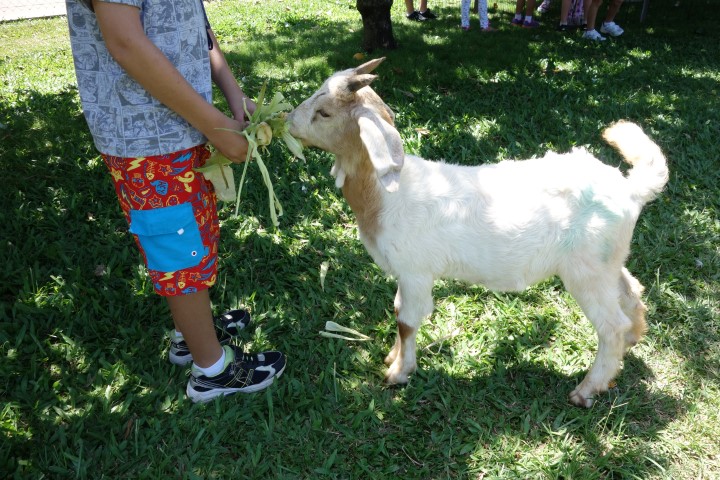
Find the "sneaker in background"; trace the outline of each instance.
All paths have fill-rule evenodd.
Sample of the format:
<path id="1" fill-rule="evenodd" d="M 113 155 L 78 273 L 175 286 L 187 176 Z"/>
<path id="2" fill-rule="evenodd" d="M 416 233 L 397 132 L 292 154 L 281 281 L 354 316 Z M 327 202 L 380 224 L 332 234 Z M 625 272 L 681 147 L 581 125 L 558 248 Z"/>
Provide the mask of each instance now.
<path id="1" fill-rule="evenodd" d="M 605 41 L 607 37 L 603 37 L 597 30 L 593 29 L 594 30 L 586 30 L 583 35 L 582 38 L 594 41 Z"/>
<path id="2" fill-rule="evenodd" d="M 411 21 L 415 21 L 422 22 L 426 20 L 426 18 L 418 11 L 414 11 L 410 14 L 406 14 L 406 18 Z"/>
<path id="3" fill-rule="evenodd" d="M 618 25 L 614 22 L 604 22 L 601 27 L 600 30 L 601 33 L 607 34 L 613 37 L 617 37 L 623 34 L 624 30 Z"/>
<path id="4" fill-rule="evenodd" d="M 537 9 L 538 12 L 542 14 L 546 13 L 550 8 L 550 0 L 544 0 Z"/>
<path id="5" fill-rule="evenodd" d="M 213 377 L 207 377 L 201 374 L 196 368 L 192 368 L 186 391 L 188 397 L 194 402 L 205 403 L 219 396 L 224 396 L 236 393 L 250 393 L 262 390 L 271 385 L 275 379 L 281 376 L 286 366 L 286 356 L 280 352 L 270 351 L 253 354 L 244 353 L 238 346 L 224 346 L 225 354 L 225 367 L 222 373 Z"/>
<path id="6" fill-rule="evenodd" d="M 420 12 L 419 12 L 422 17 L 429 20 L 433 19 L 437 19 L 437 16 L 428 8 L 427 10 Z"/>
<path id="7" fill-rule="evenodd" d="M 214 322 L 218 340 L 221 345 L 228 344 L 233 336 L 237 336 L 241 330 L 248 326 L 251 321 L 250 312 L 240 309 L 238 310 L 232 310 L 214 318 Z M 192 362 L 192 356 L 186 342 L 182 339 L 175 339 L 171 333 L 171 340 L 169 352 L 169 361 L 176 365 L 183 366 Z"/>

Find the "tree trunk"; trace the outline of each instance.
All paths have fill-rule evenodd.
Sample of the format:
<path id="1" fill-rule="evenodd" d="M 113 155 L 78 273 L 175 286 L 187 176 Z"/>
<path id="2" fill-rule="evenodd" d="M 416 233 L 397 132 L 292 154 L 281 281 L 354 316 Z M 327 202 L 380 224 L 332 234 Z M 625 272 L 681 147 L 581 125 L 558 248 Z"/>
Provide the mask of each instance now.
<path id="1" fill-rule="evenodd" d="M 357 0 L 356 7 L 362 16 L 363 24 L 363 41 L 362 48 L 369 53 L 378 48 L 387 49 L 394 49 L 398 47 L 392 31 L 391 15 L 390 14 L 393 0 Z"/>

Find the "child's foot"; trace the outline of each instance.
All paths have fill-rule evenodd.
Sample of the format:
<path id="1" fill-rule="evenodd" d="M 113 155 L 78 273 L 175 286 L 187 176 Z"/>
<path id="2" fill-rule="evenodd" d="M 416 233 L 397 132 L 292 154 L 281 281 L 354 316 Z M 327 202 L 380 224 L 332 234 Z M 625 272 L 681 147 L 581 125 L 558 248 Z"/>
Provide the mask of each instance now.
<path id="1" fill-rule="evenodd" d="M 496 32 L 497 30 L 497 29 L 489 25 L 487 27 L 483 28 L 481 28 L 481 32 L 485 32 L 487 33 L 492 32 Z"/>
<path id="2" fill-rule="evenodd" d="M 523 20 L 522 18 L 518 19 L 519 18 L 513 18 L 510 23 L 515 26 L 520 26 L 520 28 L 523 24 Z"/>
<path id="3" fill-rule="evenodd" d="M 593 29 L 594 30 L 588 30 L 583 34 L 583 38 L 586 39 L 594 41 L 605 41 L 606 37 L 602 36 L 597 30 Z"/>
<path id="4" fill-rule="evenodd" d="M 224 345 L 230 342 L 231 338 L 238 335 L 240 330 L 248 326 L 251 321 L 251 317 L 248 311 L 240 309 L 241 310 L 232 310 L 214 318 L 215 327 L 219 343 Z M 193 359 L 186 342 L 181 338 L 176 340 L 171 333 L 171 341 L 169 353 L 169 361 L 176 365 L 183 366 L 189 364 Z"/>
<path id="5" fill-rule="evenodd" d="M 534 19 L 529 21 L 524 21 L 522 25 L 523 28 L 538 28 L 540 25 L 540 23 Z"/>
<path id="6" fill-rule="evenodd" d="M 613 37 L 617 37 L 623 34 L 624 30 L 618 25 L 614 22 L 604 22 L 601 27 L 600 30 L 601 33 L 608 34 Z"/>
<path id="7" fill-rule="evenodd" d="M 427 19 L 431 20 L 432 19 L 437 19 L 437 16 L 428 8 L 427 10 L 420 12 L 420 15 Z"/>
<path id="8" fill-rule="evenodd" d="M 224 396 L 236 393 L 250 393 L 262 390 L 271 385 L 275 378 L 281 377 L 286 365 L 286 356 L 280 352 L 270 351 L 253 354 L 244 353 L 238 346 L 224 346 L 225 356 L 225 364 L 223 372 L 213 377 L 207 377 L 199 372 L 195 366 L 192 370 L 186 389 L 187 396 L 194 402 L 207 402 L 218 396 Z"/>
<path id="9" fill-rule="evenodd" d="M 406 18 L 411 21 L 415 21 L 422 22 L 426 20 L 428 20 L 418 11 L 414 11 L 411 13 L 406 15 Z"/>

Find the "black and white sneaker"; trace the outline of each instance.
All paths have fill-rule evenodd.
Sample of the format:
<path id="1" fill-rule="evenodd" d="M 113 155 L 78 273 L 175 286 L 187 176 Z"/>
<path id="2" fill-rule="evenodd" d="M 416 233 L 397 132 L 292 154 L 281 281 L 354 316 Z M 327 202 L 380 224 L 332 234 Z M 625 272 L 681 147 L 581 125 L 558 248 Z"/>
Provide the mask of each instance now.
<path id="1" fill-rule="evenodd" d="M 411 21 L 415 21 L 422 22 L 426 20 L 428 20 L 418 11 L 416 10 L 409 14 L 406 14 L 406 18 Z"/>
<path id="2" fill-rule="evenodd" d="M 420 15 L 424 17 L 424 18 L 428 20 L 437 19 L 437 17 L 435 13 L 433 12 L 428 8 L 427 10 L 420 12 Z"/>
<path id="3" fill-rule="evenodd" d="M 239 332 L 250 324 L 251 318 L 250 313 L 242 309 L 237 310 L 232 310 L 214 318 L 215 327 L 218 339 L 221 345 L 225 345 L 229 343 L 231 339 L 239 334 Z M 184 366 L 193 361 L 192 356 L 185 340 L 177 340 L 173 338 L 171 333 L 171 339 L 169 353 L 169 361 L 175 365 Z"/>
<path id="4" fill-rule="evenodd" d="M 275 378 L 281 377 L 286 365 L 286 356 L 279 351 L 268 351 L 255 354 L 244 353 L 238 346 L 227 345 L 223 347 L 226 355 L 224 371 L 215 377 L 207 377 L 201 374 L 196 368 L 192 368 L 186 391 L 188 397 L 194 402 L 205 403 L 219 396 L 224 396 L 236 393 L 250 393 L 262 390 L 271 385 Z"/>

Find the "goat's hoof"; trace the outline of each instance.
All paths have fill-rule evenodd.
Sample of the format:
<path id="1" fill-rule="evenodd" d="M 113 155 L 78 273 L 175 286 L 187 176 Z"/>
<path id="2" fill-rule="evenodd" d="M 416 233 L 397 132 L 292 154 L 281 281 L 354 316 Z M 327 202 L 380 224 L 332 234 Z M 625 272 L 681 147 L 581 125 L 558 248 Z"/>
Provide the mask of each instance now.
<path id="1" fill-rule="evenodd" d="M 409 380 L 408 375 L 398 372 L 394 372 L 392 368 L 388 370 L 385 376 L 384 383 L 388 385 L 402 385 L 407 384 Z"/>
<path id="2" fill-rule="evenodd" d="M 389 367 L 395 360 L 397 356 L 392 350 L 385 358 L 384 360 L 384 364 Z"/>
<path id="3" fill-rule="evenodd" d="M 569 401 L 573 404 L 580 407 L 587 408 L 591 408 L 595 400 L 591 397 L 586 397 L 581 394 L 577 388 L 570 393 Z"/>

